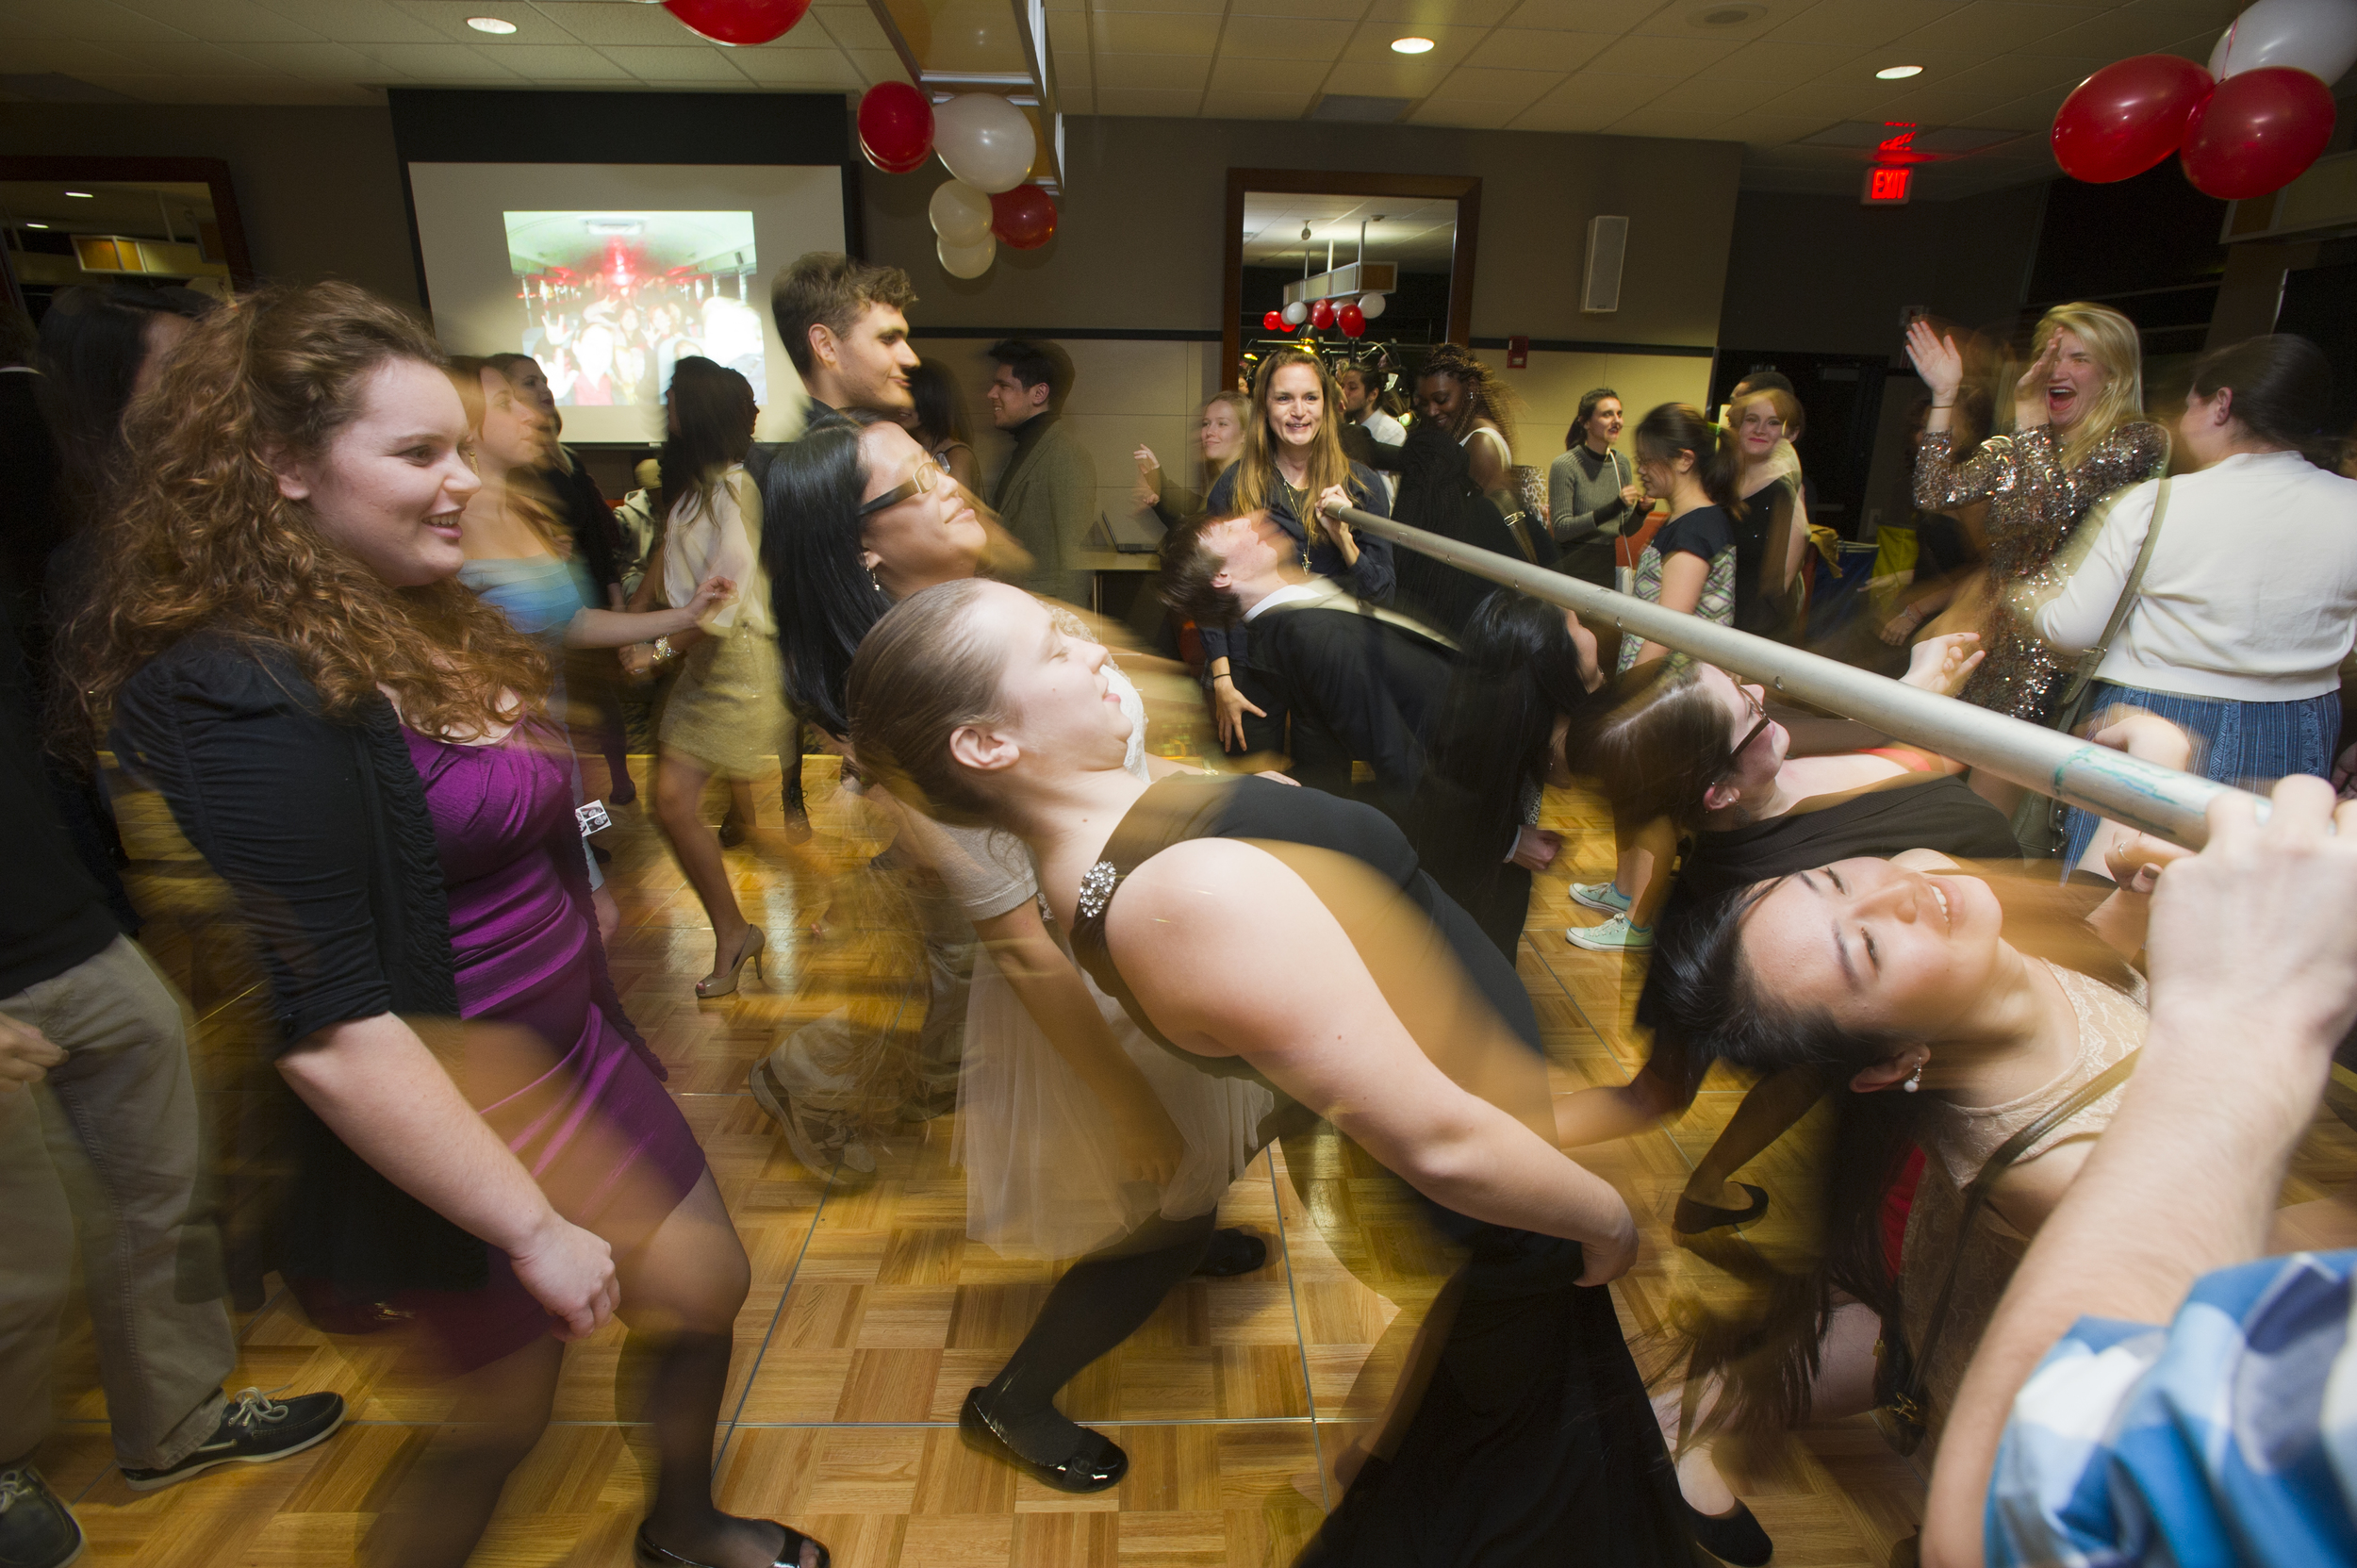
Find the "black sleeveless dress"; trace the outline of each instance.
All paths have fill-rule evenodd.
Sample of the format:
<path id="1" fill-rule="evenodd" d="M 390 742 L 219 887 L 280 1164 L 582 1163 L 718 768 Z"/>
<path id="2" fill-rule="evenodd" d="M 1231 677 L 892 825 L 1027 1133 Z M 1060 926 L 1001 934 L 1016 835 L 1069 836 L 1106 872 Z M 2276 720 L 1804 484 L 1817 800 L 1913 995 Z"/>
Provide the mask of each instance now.
<path id="1" fill-rule="evenodd" d="M 1639 1567 L 1702 1563 L 1651 1407 L 1605 1288 L 1580 1288 L 1581 1246 L 1575 1242 L 1478 1222 L 1426 1202 L 1431 1220 L 1471 1254 L 1457 1279 L 1462 1293 L 1426 1393 L 1391 1461 L 1370 1460 L 1298 1561 L 1297 1568 L 1516 1568 L 1527 1564 Z M 1200 1057 L 1169 1044 L 1136 1001 L 1106 948 L 1104 914 L 1126 876 L 1164 847 L 1197 837 L 1295 843 L 1349 855 L 1379 873 L 1426 915 L 1476 991 L 1529 1050 L 1541 1051 L 1536 1012 L 1512 967 L 1476 924 L 1434 883 L 1393 822 L 1371 806 L 1254 778 L 1224 782 L 1182 775 L 1160 782 L 1133 805 L 1083 881 L 1071 939 L 1076 958 L 1147 1035 L 1207 1073 L 1260 1076 L 1241 1059 Z"/>

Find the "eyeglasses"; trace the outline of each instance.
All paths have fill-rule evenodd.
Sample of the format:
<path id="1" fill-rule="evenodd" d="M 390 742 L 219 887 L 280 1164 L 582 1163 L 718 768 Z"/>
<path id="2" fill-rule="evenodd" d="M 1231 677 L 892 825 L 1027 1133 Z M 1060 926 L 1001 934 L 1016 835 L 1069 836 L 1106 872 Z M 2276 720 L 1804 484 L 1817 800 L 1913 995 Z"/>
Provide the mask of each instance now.
<path id="1" fill-rule="evenodd" d="M 940 471 L 936 464 L 929 459 L 920 461 L 907 481 L 862 504 L 856 515 L 863 518 L 897 505 L 915 497 L 930 493 Z"/>
<path id="2" fill-rule="evenodd" d="M 1753 743 L 1774 722 L 1767 714 L 1762 700 L 1754 696 L 1752 688 L 1739 685 L 1738 688 L 1756 720 L 1740 742 L 1736 745 L 1730 755 L 1730 764 L 1727 771 L 1731 772 Z"/>

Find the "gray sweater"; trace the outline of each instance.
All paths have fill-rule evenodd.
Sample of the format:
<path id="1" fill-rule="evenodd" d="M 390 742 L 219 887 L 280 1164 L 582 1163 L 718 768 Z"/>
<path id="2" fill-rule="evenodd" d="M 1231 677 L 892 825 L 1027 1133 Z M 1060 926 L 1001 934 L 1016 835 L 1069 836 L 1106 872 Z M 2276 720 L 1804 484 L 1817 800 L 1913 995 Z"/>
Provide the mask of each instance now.
<path id="1" fill-rule="evenodd" d="M 1634 464 L 1616 451 L 1598 455 L 1583 442 L 1557 456 L 1549 467 L 1548 487 L 1552 533 L 1559 544 L 1576 544 L 1600 532 L 1607 537 L 1616 537 L 1627 508 L 1620 493 L 1624 487 L 1635 482 Z"/>

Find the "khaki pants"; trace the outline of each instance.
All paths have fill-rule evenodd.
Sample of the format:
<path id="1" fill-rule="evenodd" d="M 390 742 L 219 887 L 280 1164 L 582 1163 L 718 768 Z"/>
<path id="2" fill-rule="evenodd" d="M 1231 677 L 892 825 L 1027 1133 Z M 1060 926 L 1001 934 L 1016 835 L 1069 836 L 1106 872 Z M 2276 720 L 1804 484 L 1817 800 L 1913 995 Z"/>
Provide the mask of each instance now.
<path id="1" fill-rule="evenodd" d="M 221 1385 L 235 1365 L 235 1342 L 214 1268 L 195 1268 L 183 1290 L 183 1256 L 204 1259 L 211 1245 L 190 1214 L 199 1188 L 199 1128 L 182 1007 L 174 992 L 133 942 L 121 937 L 93 958 L 0 1003 L 0 1013 L 39 1030 L 67 1054 L 41 1086 L 0 1088 L 0 1464 L 28 1454 L 54 1426 L 51 1372 L 77 1230 L 116 1456 L 125 1468 L 167 1468 L 191 1452 L 217 1427 L 224 1404 Z"/>

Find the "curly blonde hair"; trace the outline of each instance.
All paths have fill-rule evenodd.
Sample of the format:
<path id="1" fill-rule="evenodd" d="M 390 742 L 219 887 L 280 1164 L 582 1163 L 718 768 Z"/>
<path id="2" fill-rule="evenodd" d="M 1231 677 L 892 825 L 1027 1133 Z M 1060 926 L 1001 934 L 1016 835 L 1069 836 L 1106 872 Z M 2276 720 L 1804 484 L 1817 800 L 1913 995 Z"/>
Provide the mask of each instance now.
<path id="1" fill-rule="evenodd" d="M 425 328 L 397 308 L 347 283 L 270 288 L 197 324 L 125 418 L 130 449 L 141 458 L 106 507 L 92 591 L 64 630 L 61 668 L 70 684 L 66 717 L 84 746 L 104 725 L 118 691 L 143 665 L 194 631 L 212 629 L 287 650 L 318 693 L 324 717 L 349 719 L 385 687 L 398 694 L 404 720 L 427 733 L 464 735 L 498 727 L 546 696 L 551 679 L 546 658 L 494 608 L 453 578 L 420 587 L 393 589 L 320 530 L 307 504 L 280 494 L 278 469 L 321 456 L 361 412 L 366 380 L 385 363 L 405 358 L 441 369 L 448 361 Z"/>

